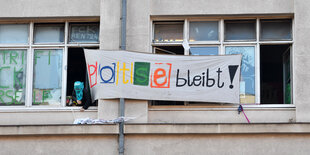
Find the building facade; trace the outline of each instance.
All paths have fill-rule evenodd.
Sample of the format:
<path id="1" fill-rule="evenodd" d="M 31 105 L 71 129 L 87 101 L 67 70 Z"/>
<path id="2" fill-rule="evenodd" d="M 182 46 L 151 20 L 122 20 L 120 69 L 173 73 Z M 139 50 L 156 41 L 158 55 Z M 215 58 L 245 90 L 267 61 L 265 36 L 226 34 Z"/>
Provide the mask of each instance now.
<path id="1" fill-rule="evenodd" d="M 243 106 L 245 115 L 237 112 L 239 105 L 211 103 L 168 101 L 125 100 L 125 117 L 135 118 L 124 124 L 124 154 L 131 154 L 309 154 L 310 150 L 307 146 L 310 142 L 310 112 L 308 80 L 310 76 L 308 72 L 310 56 L 307 52 L 310 33 L 310 21 L 309 0 L 270 0 L 266 1 L 252 0 L 237 0 L 233 1 L 223 0 L 128 0 L 125 6 L 121 0 L 81 0 L 73 1 L 24 0 L 20 1 L 1 1 L 2 6 L 6 6 L 0 12 L 0 114 L 1 154 L 119 154 L 120 124 L 90 125 L 71 125 L 76 118 L 104 119 L 109 120 L 118 118 L 120 109 L 119 100 L 98 100 L 98 106 L 93 106 L 81 113 L 78 107 L 66 106 L 66 97 L 71 95 L 73 82 L 77 80 L 87 81 L 87 77 L 83 49 L 118 50 L 125 47 L 128 51 L 163 54 L 184 55 L 214 55 L 243 54 L 242 62 L 240 86 L 240 102 Z M 185 42 L 190 48 L 184 48 Z"/>

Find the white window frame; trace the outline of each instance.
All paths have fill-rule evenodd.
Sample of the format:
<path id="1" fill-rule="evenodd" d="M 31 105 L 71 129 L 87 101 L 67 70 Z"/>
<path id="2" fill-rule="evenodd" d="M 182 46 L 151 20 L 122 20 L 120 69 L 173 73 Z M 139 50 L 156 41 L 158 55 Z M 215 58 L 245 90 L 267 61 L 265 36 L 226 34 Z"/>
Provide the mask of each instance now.
<path id="1" fill-rule="evenodd" d="M 287 107 L 295 107 L 294 99 L 295 99 L 293 91 L 294 91 L 293 67 L 294 65 L 293 57 L 294 31 L 294 20 L 293 16 L 289 15 L 284 15 L 282 16 L 275 16 L 271 17 L 267 16 L 256 16 L 250 17 L 252 16 L 246 17 L 242 16 L 238 17 L 217 17 L 219 18 L 211 17 L 187 17 L 179 18 L 181 17 L 175 18 L 166 19 L 163 17 L 156 17 L 150 20 L 153 24 L 151 28 L 152 32 L 151 36 L 151 40 L 153 40 L 154 32 L 154 22 L 159 21 L 173 22 L 174 21 L 184 21 L 183 33 L 183 37 L 184 41 L 186 40 L 189 44 L 189 46 L 219 46 L 219 55 L 224 55 L 226 46 L 255 46 L 255 104 L 248 104 L 244 107 L 272 108 L 276 107 L 277 108 L 282 107 L 286 108 Z M 290 56 L 291 66 L 291 104 L 260 104 L 260 97 L 261 99 L 260 89 L 260 45 L 266 45 L 283 44 L 291 44 L 291 52 Z M 270 41 L 260 41 L 260 19 L 292 19 L 292 40 Z M 225 41 L 225 20 L 256 20 L 256 41 Z M 189 27 L 190 21 L 218 21 L 219 25 L 219 42 L 209 41 L 201 41 L 189 42 Z M 151 41 L 152 43 L 150 48 L 152 49 L 156 46 L 169 46 L 178 45 L 182 46 L 182 43 L 177 43 L 173 42 L 169 43 L 157 43 Z M 184 50 L 184 55 L 189 55 L 189 51 Z M 238 105 L 228 105 L 231 107 L 235 107 Z M 223 104 L 219 104 L 220 107 Z M 208 106 L 207 104 L 204 106 Z M 187 105 L 187 103 L 184 104 Z M 214 105 L 211 106 L 214 107 Z"/>
<path id="2" fill-rule="evenodd" d="M 75 47 L 88 47 L 99 48 L 100 40 L 96 43 L 92 42 L 74 43 L 69 43 L 69 23 L 85 23 L 92 24 L 99 23 L 99 21 L 88 21 L 82 20 L 80 21 L 75 19 L 73 20 L 67 19 L 69 20 L 58 20 L 52 22 L 46 21 L 41 21 L 39 20 L 35 22 L 31 21 L 23 22 L 13 22 L 13 24 L 29 24 L 28 29 L 29 27 L 28 34 L 28 44 L 0 44 L 0 50 L 27 50 L 27 56 L 26 60 L 27 64 L 26 71 L 25 105 L 23 106 L 0 106 L 0 110 L 7 110 L 11 111 L 13 109 L 17 110 L 19 109 L 24 110 L 22 109 L 35 110 L 60 110 L 79 109 L 79 107 L 66 107 L 66 98 L 67 82 L 67 78 L 68 48 Z M 32 105 L 33 93 L 33 75 L 34 67 L 34 51 L 39 49 L 46 50 L 63 49 L 62 64 L 62 79 L 61 83 L 62 85 L 61 90 L 62 88 L 61 97 L 61 102 L 59 106 L 41 105 Z M 34 23 L 38 24 L 42 23 L 59 24 L 64 23 L 64 42 L 54 43 L 34 43 Z M 0 20 L 0 24 L 12 24 L 12 22 L 1 22 Z M 100 33 L 99 36 L 100 38 Z"/>

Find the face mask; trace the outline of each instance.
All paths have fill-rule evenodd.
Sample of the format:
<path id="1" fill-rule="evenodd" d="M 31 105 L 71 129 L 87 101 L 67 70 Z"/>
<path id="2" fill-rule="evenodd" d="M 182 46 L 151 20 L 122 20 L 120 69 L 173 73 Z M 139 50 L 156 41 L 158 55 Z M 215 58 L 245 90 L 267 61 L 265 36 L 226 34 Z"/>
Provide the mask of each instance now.
<path id="1" fill-rule="evenodd" d="M 76 93 L 77 100 L 82 100 L 83 96 L 83 92 L 84 86 L 83 82 L 77 81 L 74 83 L 74 89 Z"/>

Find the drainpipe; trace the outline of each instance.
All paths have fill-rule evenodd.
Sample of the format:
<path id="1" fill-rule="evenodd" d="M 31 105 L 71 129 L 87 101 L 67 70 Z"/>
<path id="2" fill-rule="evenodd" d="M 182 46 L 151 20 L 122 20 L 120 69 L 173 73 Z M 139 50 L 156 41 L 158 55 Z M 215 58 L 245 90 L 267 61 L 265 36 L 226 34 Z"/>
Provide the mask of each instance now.
<path id="1" fill-rule="evenodd" d="M 127 0 L 122 0 L 122 8 L 121 25 L 121 44 L 120 48 L 123 50 L 126 50 L 126 26 L 127 8 Z M 119 124 L 119 155 L 124 155 L 124 119 L 121 119 L 121 121 Z M 125 102 L 124 98 L 120 98 L 119 105 L 119 116 L 122 118 L 124 118 L 125 114 Z"/>

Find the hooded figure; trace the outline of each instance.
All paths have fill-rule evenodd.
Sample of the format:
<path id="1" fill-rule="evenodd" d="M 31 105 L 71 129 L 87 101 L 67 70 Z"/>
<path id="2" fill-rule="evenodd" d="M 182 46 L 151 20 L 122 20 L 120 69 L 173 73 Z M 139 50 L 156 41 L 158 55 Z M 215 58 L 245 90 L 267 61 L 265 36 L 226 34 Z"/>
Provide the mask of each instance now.
<path id="1" fill-rule="evenodd" d="M 88 108 L 91 104 L 91 100 L 90 95 L 86 88 L 84 87 L 84 83 L 79 81 L 76 81 L 74 84 L 74 89 L 72 93 L 72 96 L 73 102 L 76 102 L 78 106 L 84 106 L 81 108 L 81 112 L 83 110 L 89 109 Z"/>
<path id="2" fill-rule="evenodd" d="M 76 99 L 78 100 L 82 100 L 83 99 L 83 95 L 84 83 L 79 81 L 76 81 L 74 84 L 74 89 L 76 93 Z"/>

